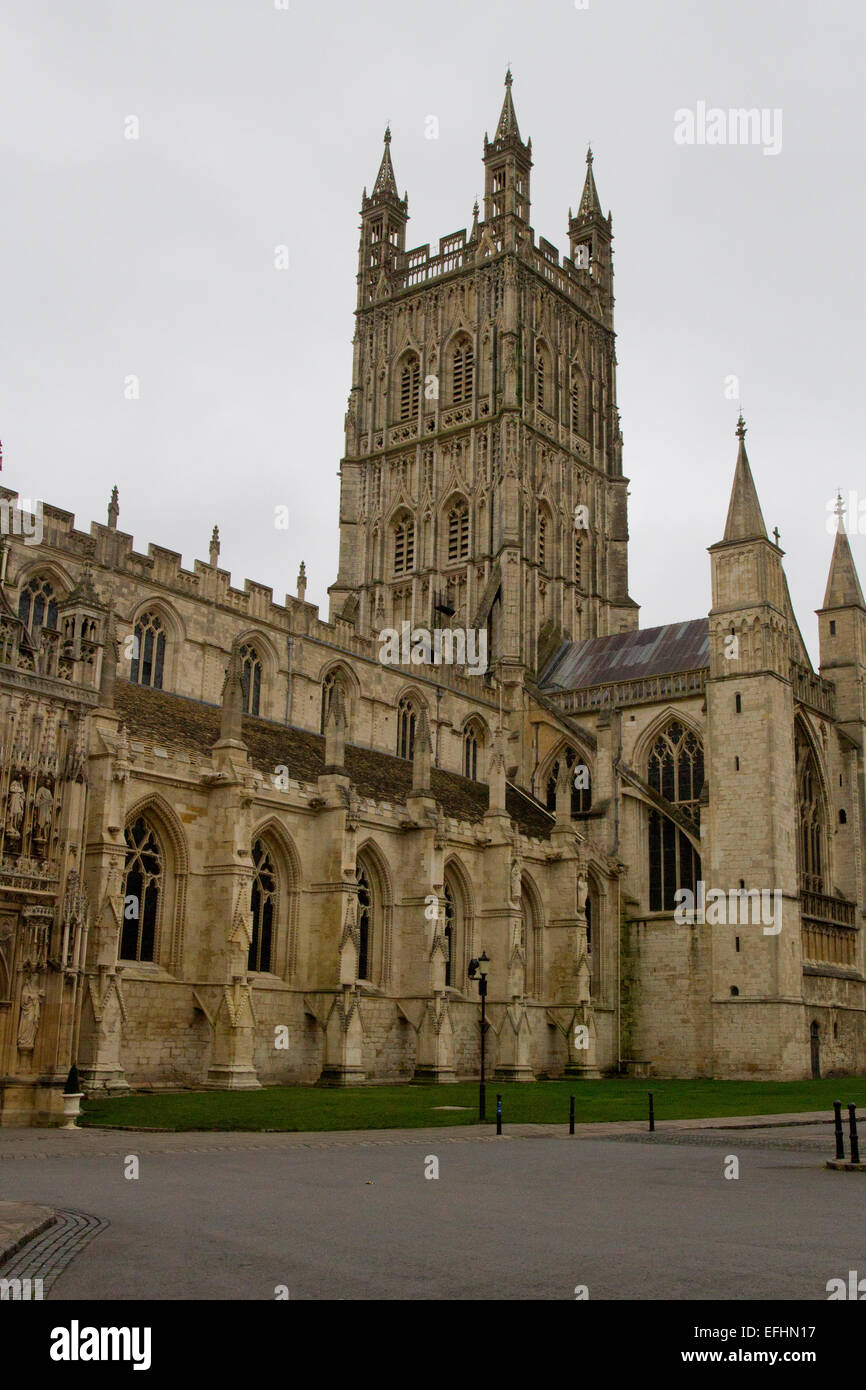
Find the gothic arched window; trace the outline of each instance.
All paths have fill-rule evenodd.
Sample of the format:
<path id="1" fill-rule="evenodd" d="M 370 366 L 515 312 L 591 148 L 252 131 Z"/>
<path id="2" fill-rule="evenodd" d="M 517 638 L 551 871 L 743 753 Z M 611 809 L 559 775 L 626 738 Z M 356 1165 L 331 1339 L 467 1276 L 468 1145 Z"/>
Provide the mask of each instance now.
<path id="1" fill-rule="evenodd" d="M 579 587 L 581 583 L 582 571 L 582 541 L 580 536 L 576 535 L 574 539 L 574 582 Z"/>
<path id="2" fill-rule="evenodd" d="M 447 533 L 448 537 L 448 563 L 454 563 L 467 558 L 469 554 L 469 513 L 467 503 L 461 500 L 453 505 L 448 513 Z"/>
<path id="3" fill-rule="evenodd" d="M 537 408 L 549 413 L 551 401 L 552 385 L 552 373 L 549 353 L 545 345 L 542 343 L 537 346 L 535 366 L 535 403 Z"/>
<path id="4" fill-rule="evenodd" d="M 471 341 L 466 337 L 462 337 L 454 348 L 451 358 L 452 384 L 452 401 L 455 405 L 470 401 L 472 397 L 474 374 L 474 356 Z"/>
<path id="5" fill-rule="evenodd" d="M 647 779 L 651 787 L 673 805 L 697 831 L 699 827 L 699 800 L 704 780 L 704 757 L 702 744 L 698 736 L 675 719 L 657 735 L 650 752 Z M 675 908 L 675 895 L 678 889 L 688 889 L 694 893 L 701 872 L 700 857 L 683 831 L 666 815 L 652 808 L 649 814 L 649 851 L 650 911 L 666 911 Z"/>
<path id="6" fill-rule="evenodd" d="M 548 518 L 545 509 L 540 507 L 537 514 L 537 558 L 540 569 L 545 570 L 548 557 Z"/>
<path id="7" fill-rule="evenodd" d="M 451 987 L 454 983 L 455 908 L 453 891 L 447 880 L 444 886 L 444 914 L 445 924 L 443 933 L 447 950 L 447 957 L 445 971 L 445 987 Z"/>
<path id="8" fill-rule="evenodd" d="M 257 840 L 253 846 L 253 859 L 254 875 L 251 892 L 252 938 L 249 950 L 248 969 L 255 972 L 267 972 L 271 970 L 275 916 L 278 886 L 277 874 L 268 848 L 262 840 Z"/>
<path id="9" fill-rule="evenodd" d="M 369 978 L 373 929 L 373 896 L 370 880 L 364 866 L 359 866 L 356 877 L 358 888 L 358 914 L 357 918 L 358 938 L 358 962 L 357 973 L 358 977 L 365 980 Z"/>
<path id="10" fill-rule="evenodd" d="M 159 841 L 153 828 L 144 817 L 140 817 L 125 830 L 126 851 L 123 891 L 123 921 L 120 946 L 120 960 L 154 962 L 161 887 L 163 879 L 163 857 Z"/>
<path id="11" fill-rule="evenodd" d="M 400 373 L 400 386 L 399 411 L 401 420 L 409 420 L 417 417 L 419 408 L 420 390 L 420 363 L 417 355 L 412 353 L 403 362 Z"/>
<path id="12" fill-rule="evenodd" d="M 571 388 L 570 396 L 571 416 L 571 428 L 573 432 L 580 433 L 581 427 L 580 407 L 581 403 L 580 388 L 579 383 L 573 382 Z"/>
<path id="13" fill-rule="evenodd" d="M 478 766 L 478 753 L 480 738 L 479 730 L 476 725 L 470 724 L 464 732 L 464 776 L 473 780 L 477 780 Z"/>
<path id="14" fill-rule="evenodd" d="M 253 716 L 258 716 L 259 712 L 262 675 L 262 662 L 255 647 L 251 644 L 244 644 L 241 649 L 243 696 L 243 703 L 244 713 Z"/>
<path id="15" fill-rule="evenodd" d="M 54 588 L 50 580 L 44 576 L 34 576 L 28 582 L 20 594 L 18 608 L 18 615 L 30 632 L 31 637 L 35 640 L 39 630 L 44 627 L 56 630 L 58 621 L 57 600 Z"/>
<path id="16" fill-rule="evenodd" d="M 825 819 L 820 776 L 815 755 L 808 741 L 797 726 L 795 737 L 799 827 L 798 844 L 798 865 L 801 887 L 810 892 L 823 893 L 825 880 Z"/>
<path id="17" fill-rule="evenodd" d="M 587 814 L 591 808 L 592 800 L 591 773 L 588 765 L 577 754 L 575 749 L 568 747 L 565 751 L 565 760 L 571 774 L 571 816 L 575 817 Z M 546 791 L 547 810 L 556 811 L 556 787 L 561 765 L 562 754 L 551 769 Z"/>
<path id="18" fill-rule="evenodd" d="M 141 615 L 135 623 L 133 652 L 131 664 L 130 679 L 133 683 L 158 689 L 162 689 L 166 639 L 165 630 L 160 615 L 151 612 Z"/>
<path id="19" fill-rule="evenodd" d="M 414 755 L 414 748 L 417 712 L 415 703 L 410 696 L 404 696 L 400 701 L 398 707 L 397 756 L 411 760 Z"/>
<path id="20" fill-rule="evenodd" d="M 395 575 L 407 573 L 414 569 L 414 520 L 408 512 L 402 512 L 395 520 L 393 527 L 393 571 Z"/>

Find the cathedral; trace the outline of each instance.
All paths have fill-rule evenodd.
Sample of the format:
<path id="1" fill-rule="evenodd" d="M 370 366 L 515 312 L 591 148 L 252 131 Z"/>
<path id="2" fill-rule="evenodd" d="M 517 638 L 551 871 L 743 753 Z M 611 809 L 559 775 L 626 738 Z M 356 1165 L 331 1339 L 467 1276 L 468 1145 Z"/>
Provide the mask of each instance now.
<path id="1" fill-rule="evenodd" d="M 530 226 L 532 147 L 520 134 L 509 72 L 495 135 L 483 142 L 484 200 L 467 229 L 407 250 L 408 203 L 396 184 L 389 130 L 373 190 L 362 197 L 352 374 L 341 469 L 339 565 L 326 621 L 306 598 L 305 566 L 282 603 L 260 582 L 233 587 L 214 526 L 208 558 L 185 570 L 180 555 L 122 531 L 116 487 L 103 522 L 78 530 L 73 514 L 45 501 L 36 520 L 14 491 L 0 488 L 0 1124 L 57 1124 L 71 1064 L 85 1093 L 311 1084 L 446 1083 L 479 1075 L 479 959 L 488 971 L 486 1058 L 492 1081 L 611 1075 L 785 1079 L 862 1072 L 866 1055 L 864 736 L 866 729 L 866 609 L 840 506 L 820 619 L 820 668 L 814 671 L 793 612 L 777 537 L 768 537 L 739 419 L 728 512 L 710 549 L 711 611 L 674 624 L 642 630 L 628 584 L 627 495 L 616 385 L 611 215 L 603 213 L 590 153 L 564 256 Z M 383 634 L 427 632 L 456 641 L 386 646 Z"/>

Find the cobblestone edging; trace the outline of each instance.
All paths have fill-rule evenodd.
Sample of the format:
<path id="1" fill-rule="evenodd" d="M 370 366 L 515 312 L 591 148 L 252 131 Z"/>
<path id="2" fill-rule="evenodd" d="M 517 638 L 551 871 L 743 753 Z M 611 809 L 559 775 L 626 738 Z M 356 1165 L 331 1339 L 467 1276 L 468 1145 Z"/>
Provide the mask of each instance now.
<path id="1" fill-rule="evenodd" d="M 72 1209 L 57 1211 L 51 1225 L 33 1239 L 28 1240 L 13 1256 L 0 1265 L 0 1279 L 42 1280 L 42 1298 L 48 1297 L 52 1286 L 72 1261 L 94 1237 L 109 1225 L 108 1221 Z"/>
<path id="2" fill-rule="evenodd" d="M 50 1209 L 39 1205 L 0 1202 L 0 1266 L 29 1241 L 42 1233 L 56 1222 L 56 1213 Z M 33 1213 L 31 1220 L 14 1218 L 16 1212 L 23 1218 L 25 1212 Z"/>

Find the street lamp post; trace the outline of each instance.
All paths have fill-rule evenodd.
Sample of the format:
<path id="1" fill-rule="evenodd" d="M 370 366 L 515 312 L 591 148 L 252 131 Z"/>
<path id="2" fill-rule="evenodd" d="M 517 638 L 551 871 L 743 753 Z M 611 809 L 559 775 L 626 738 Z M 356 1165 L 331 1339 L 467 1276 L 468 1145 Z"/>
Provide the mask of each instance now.
<path id="1" fill-rule="evenodd" d="M 470 961 L 468 970 L 469 978 L 474 980 L 477 973 L 481 1011 L 480 1081 L 479 1094 L 479 1118 L 482 1123 L 486 1120 L 485 1054 L 486 1034 L 486 1002 L 488 977 L 490 961 L 483 950 L 481 956 Z"/>

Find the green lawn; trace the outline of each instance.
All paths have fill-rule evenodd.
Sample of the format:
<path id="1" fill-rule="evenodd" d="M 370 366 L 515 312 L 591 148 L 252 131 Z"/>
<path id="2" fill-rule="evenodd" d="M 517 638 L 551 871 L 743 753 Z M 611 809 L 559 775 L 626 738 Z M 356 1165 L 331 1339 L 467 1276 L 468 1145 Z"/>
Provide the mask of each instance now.
<path id="1" fill-rule="evenodd" d="M 83 1102 L 82 1124 L 178 1130 L 256 1130 L 313 1131 L 465 1125 L 477 1123 L 477 1082 L 437 1086 L 380 1086 L 339 1089 L 304 1087 L 269 1087 L 257 1092 L 206 1091 L 163 1094 L 135 1094 L 113 1100 L 94 1097 Z M 576 1095 L 576 1122 L 631 1120 L 647 1117 L 647 1092 L 653 1090 L 657 1121 L 825 1110 L 830 1118 L 834 1099 L 866 1106 L 866 1077 L 813 1081 L 766 1083 L 759 1082 L 654 1080 L 649 1082 L 630 1079 L 487 1085 L 487 1122 L 494 1123 L 497 1091 L 503 1096 L 503 1123 L 568 1123 L 569 1095 Z M 443 1105 L 471 1107 L 466 1110 L 439 1110 Z"/>

